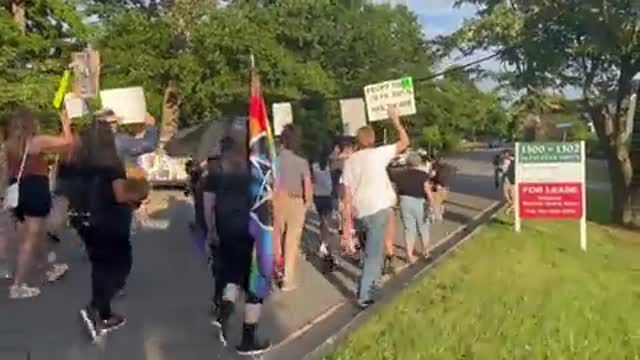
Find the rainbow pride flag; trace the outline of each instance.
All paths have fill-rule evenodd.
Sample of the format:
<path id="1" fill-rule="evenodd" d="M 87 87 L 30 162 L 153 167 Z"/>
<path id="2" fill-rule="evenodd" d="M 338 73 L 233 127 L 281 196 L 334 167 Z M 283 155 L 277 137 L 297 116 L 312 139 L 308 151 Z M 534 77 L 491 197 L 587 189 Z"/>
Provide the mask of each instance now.
<path id="1" fill-rule="evenodd" d="M 251 83 L 251 90 L 248 125 L 249 141 L 249 155 L 250 171 L 252 179 L 250 187 L 251 205 L 251 210 L 249 222 L 249 231 L 255 240 L 255 245 L 250 280 L 250 291 L 259 298 L 264 298 L 268 296 L 271 290 L 271 285 L 275 270 L 275 258 L 277 242 L 274 236 L 273 218 L 273 189 L 276 171 L 276 151 L 274 138 L 271 131 L 265 104 L 259 80 L 256 74 L 252 70 Z"/>

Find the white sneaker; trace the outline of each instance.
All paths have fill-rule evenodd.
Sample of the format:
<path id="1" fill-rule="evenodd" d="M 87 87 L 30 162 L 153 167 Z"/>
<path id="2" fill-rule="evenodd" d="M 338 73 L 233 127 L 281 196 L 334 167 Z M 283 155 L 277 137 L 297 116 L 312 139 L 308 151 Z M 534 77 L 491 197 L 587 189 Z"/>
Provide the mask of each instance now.
<path id="1" fill-rule="evenodd" d="M 9 290 L 9 298 L 13 300 L 24 299 L 32 298 L 38 296 L 41 292 L 39 288 L 35 287 L 30 287 L 25 284 L 19 285 L 12 285 Z"/>
<path id="2" fill-rule="evenodd" d="M 69 265 L 62 263 L 60 264 L 53 264 L 51 269 L 46 272 L 47 281 L 50 282 L 54 282 L 58 280 L 63 276 L 64 276 L 69 269 Z"/>

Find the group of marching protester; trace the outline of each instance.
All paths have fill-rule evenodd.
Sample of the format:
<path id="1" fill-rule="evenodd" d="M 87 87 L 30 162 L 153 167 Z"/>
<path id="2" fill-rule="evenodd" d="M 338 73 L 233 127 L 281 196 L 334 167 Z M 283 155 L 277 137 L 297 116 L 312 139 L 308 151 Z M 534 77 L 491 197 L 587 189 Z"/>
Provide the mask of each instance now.
<path id="1" fill-rule="evenodd" d="M 73 229 L 82 241 L 91 265 L 90 301 L 79 313 L 93 343 L 98 341 L 107 333 L 123 326 L 127 319 L 111 310 L 112 300 L 124 287 L 132 266 L 131 234 L 134 215 L 149 197 L 150 187 L 143 170 L 135 163 L 137 158 L 156 149 L 159 136 L 154 117 L 148 116 L 144 123 L 121 126 L 115 113 L 107 109 L 94 113 L 86 127 L 74 127 L 65 112 L 60 113 L 61 134 L 54 136 L 41 134 L 37 116 L 26 110 L 16 111 L 6 124 L 2 145 L 2 185 L 6 187 L 0 227 L 0 277 L 9 281 L 9 298 L 15 300 L 37 297 L 43 290 L 32 281 L 35 270 L 45 273 L 47 282 L 55 282 L 70 269 L 56 256 L 56 247 L 66 230 Z M 300 247 L 307 212 L 314 208 L 320 219 L 320 254 L 332 270 L 343 256 L 360 256 L 363 269 L 358 291 L 358 304 L 364 309 L 374 302 L 372 291 L 379 285 L 384 268 L 390 266 L 394 251 L 396 208 L 402 220 L 408 263 L 417 261 L 415 242 L 420 242 L 423 257 L 429 257 L 431 248 L 429 232 L 431 222 L 442 218 L 446 187 L 441 178 L 439 162 L 413 152 L 407 154 L 403 168 L 389 168 L 390 163 L 409 148 L 409 138 L 396 112 L 390 110 L 389 117 L 400 139 L 396 143 L 376 147 L 375 133 L 371 127 L 360 128 L 354 138 L 342 138 L 332 151 L 316 153 L 311 165 L 301 149 L 301 133 L 294 125 L 287 125 L 280 136 L 277 154 L 277 174 L 272 193 L 274 238 L 279 239 L 273 268 L 282 291 L 292 291 L 300 285 L 299 267 Z M 258 354 L 270 349 L 270 342 L 258 339 L 256 330 L 262 311 L 263 294 L 256 290 L 252 272 L 257 240 L 251 220 L 254 215 L 253 180 L 245 133 L 239 136 L 223 136 L 218 155 L 194 166 L 191 173 L 197 226 L 204 231 L 211 253 L 211 268 L 215 283 L 213 300 L 214 324 L 218 327 L 221 341 L 226 345 L 230 319 L 240 295 L 245 294 L 242 340 L 237 349 L 240 354 Z M 336 219 L 339 224 L 338 236 L 331 231 L 330 225 Z M 11 244 L 16 244 L 15 257 L 8 250 Z"/>
<path id="2" fill-rule="evenodd" d="M 34 269 L 44 270 L 47 282 L 54 282 L 70 270 L 66 264 L 56 262 L 55 249 L 62 233 L 70 224 L 82 240 L 91 264 L 91 295 L 89 304 L 79 312 L 93 340 L 97 340 L 104 334 L 123 326 L 127 320 L 111 310 L 111 301 L 123 288 L 132 266 L 132 257 L 130 240 L 133 212 L 147 199 L 150 189 L 143 172 L 135 166 L 135 158 L 155 149 L 158 141 L 158 131 L 153 117 L 147 116 L 145 123 L 132 125 L 125 129 L 118 127 L 118 117 L 108 109 L 93 114 L 90 124 L 83 128 L 73 128 L 71 120 L 64 111 L 60 113 L 61 133 L 57 136 L 41 134 L 38 118 L 30 111 L 23 109 L 15 112 L 6 122 L 1 154 L 3 158 L 2 164 L 4 193 L 0 242 L 0 277 L 10 281 L 9 298 L 15 300 L 34 298 L 41 294 L 41 287 L 34 285 Z M 9 247 L 15 238 L 16 257 L 9 256 Z"/>

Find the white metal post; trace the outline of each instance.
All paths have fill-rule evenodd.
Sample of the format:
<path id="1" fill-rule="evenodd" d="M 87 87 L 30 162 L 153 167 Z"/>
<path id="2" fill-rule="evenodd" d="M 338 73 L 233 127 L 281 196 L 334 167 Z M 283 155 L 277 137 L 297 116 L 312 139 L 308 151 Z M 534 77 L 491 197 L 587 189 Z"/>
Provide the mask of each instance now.
<path id="1" fill-rule="evenodd" d="M 514 188 L 513 198 L 514 214 L 514 228 L 515 232 L 521 232 L 521 224 L 519 202 L 519 170 L 518 172 L 520 158 L 519 149 L 519 144 L 517 141 L 515 144 L 515 157 L 514 161 L 515 161 L 514 167 L 515 171 L 515 184 L 513 184 Z"/>
<path id="2" fill-rule="evenodd" d="M 580 221 L 580 244 L 583 251 L 587 251 L 587 224 L 586 220 L 587 216 L 587 197 L 586 174 L 586 148 L 585 141 L 581 141 L 581 161 L 582 201 L 582 215 Z"/>

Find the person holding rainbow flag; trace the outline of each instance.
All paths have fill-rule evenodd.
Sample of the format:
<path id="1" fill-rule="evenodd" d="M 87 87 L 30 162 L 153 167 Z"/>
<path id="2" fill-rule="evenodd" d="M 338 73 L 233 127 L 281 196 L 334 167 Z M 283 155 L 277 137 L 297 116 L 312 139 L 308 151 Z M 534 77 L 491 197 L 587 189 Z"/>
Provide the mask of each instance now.
<path id="1" fill-rule="evenodd" d="M 252 80 L 248 128 L 249 136 L 248 145 L 244 136 L 226 136 L 221 141 L 221 153 L 219 165 L 215 170 L 209 172 L 205 181 L 204 199 L 206 207 L 212 206 L 214 213 L 207 221 L 208 233 L 218 235 L 209 238 L 218 247 L 218 256 L 221 263 L 217 266 L 216 285 L 216 296 L 219 300 L 213 324 L 218 327 L 221 342 L 226 346 L 228 336 L 230 319 L 241 291 L 246 293 L 242 338 L 237 350 L 239 355 L 257 355 L 269 351 L 271 343 L 257 338 L 257 328 L 261 313 L 263 300 L 270 294 L 272 281 L 275 270 L 274 250 L 277 246 L 273 236 L 273 217 L 272 192 L 274 180 L 275 145 L 269 126 L 265 104 L 261 94 L 259 81 L 256 75 L 252 73 Z"/>

